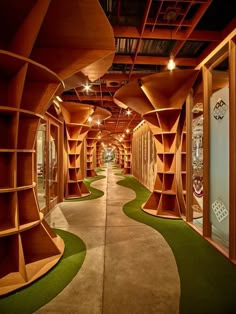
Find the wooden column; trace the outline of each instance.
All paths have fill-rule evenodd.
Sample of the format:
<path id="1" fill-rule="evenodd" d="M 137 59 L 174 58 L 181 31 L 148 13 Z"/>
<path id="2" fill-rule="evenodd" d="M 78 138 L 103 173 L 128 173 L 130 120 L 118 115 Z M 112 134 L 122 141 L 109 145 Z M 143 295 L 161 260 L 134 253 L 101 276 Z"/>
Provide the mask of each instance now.
<path id="1" fill-rule="evenodd" d="M 192 207 L 193 201 L 193 192 L 192 171 L 192 117 L 193 99 L 192 90 L 188 95 L 186 102 L 186 135 L 187 133 L 186 142 L 186 169 L 187 173 L 186 180 L 186 221 L 188 222 L 192 222 L 193 220 L 193 211 Z"/>

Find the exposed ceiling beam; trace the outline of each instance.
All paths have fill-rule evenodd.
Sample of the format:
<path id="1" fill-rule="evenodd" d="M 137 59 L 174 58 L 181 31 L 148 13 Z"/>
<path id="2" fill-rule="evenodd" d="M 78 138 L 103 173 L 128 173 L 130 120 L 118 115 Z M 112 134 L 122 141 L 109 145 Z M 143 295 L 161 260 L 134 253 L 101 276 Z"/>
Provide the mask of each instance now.
<path id="1" fill-rule="evenodd" d="M 80 101 L 95 101 L 100 103 L 101 101 L 101 96 L 93 95 L 80 95 Z M 78 99 L 77 95 L 69 95 L 64 94 L 62 97 L 63 101 L 78 101 Z M 111 96 L 103 96 L 103 101 L 113 101 L 113 97 Z"/>
<path id="2" fill-rule="evenodd" d="M 155 65 L 159 64 L 161 65 L 165 65 L 168 63 L 169 57 L 149 56 L 137 56 L 136 59 L 135 64 L 146 65 Z M 191 66 L 193 67 L 197 65 L 196 60 L 195 58 L 176 58 L 175 61 L 176 65 L 181 66 Z M 133 60 L 131 56 L 127 55 L 116 55 L 114 58 L 113 63 L 118 64 L 132 64 Z"/>
<path id="3" fill-rule="evenodd" d="M 113 87 L 107 86 L 103 84 L 101 84 L 101 91 L 104 92 L 109 92 L 114 93 L 117 89 L 117 87 Z M 100 92 L 100 86 L 98 85 L 92 85 L 90 89 L 91 92 Z M 76 89 L 77 92 L 84 92 L 84 87 L 82 86 L 78 87 Z"/>
<path id="4" fill-rule="evenodd" d="M 218 41 L 222 40 L 222 37 L 221 32 L 217 31 L 207 31 L 195 30 L 189 35 L 188 39 L 194 41 L 194 40 L 199 41 Z M 137 27 L 129 26 L 114 26 L 113 28 L 114 36 L 117 38 L 138 38 L 141 36 L 139 32 Z M 170 31 L 166 29 L 160 29 L 156 28 L 158 29 L 153 30 L 153 32 L 147 29 L 143 31 L 142 38 L 145 39 L 170 39 Z M 181 31 L 181 30 L 176 33 L 177 32 L 173 32 L 172 37 L 173 40 L 184 40 L 186 37 L 186 31 Z"/>
<path id="5" fill-rule="evenodd" d="M 152 0 L 147 0 L 146 6 L 144 14 L 142 23 L 140 32 L 140 36 L 136 45 L 135 51 L 133 59 L 133 63 L 131 65 L 129 75 L 129 80 L 131 79 L 132 73 L 134 66 L 134 65 L 136 61 L 136 57 L 137 57 L 141 42 L 141 40 L 143 33 L 145 29 L 145 25 L 148 17 L 152 2 Z"/>

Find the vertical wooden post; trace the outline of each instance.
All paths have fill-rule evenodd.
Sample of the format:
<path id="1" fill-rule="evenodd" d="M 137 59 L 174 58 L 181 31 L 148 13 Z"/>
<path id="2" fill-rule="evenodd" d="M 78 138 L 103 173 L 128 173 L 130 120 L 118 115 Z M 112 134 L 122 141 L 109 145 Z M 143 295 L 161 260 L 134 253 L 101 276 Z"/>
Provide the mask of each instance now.
<path id="1" fill-rule="evenodd" d="M 210 147 L 209 143 L 210 137 L 210 98 L 212 90 L 212 74 L 206 66 L 203 66 L 202 70 L 203 72 L 203 119 L 204 117 L 203 124 L 203 236 L 207 237 L 211 237 L 211 233 L 210 210 L 209 197 L 210 191 L 209 173 L 210 165 Z"/>
<path id="2" fill-rule="evenodd" d="M 192 119 L 193 97 L 193 92 L 191 91 L 188 95 L 186 101 L 186 135 L 187 133 L 186 140 L 186 151 L 187 155 L 186 162 L 186 174 L 187 172 L 186 181 L 186 221 L 188 222 L 192 222 L 193 220 L 193 211 L 192 207 L 193 201 L 193 195 L 192 168 Z"/>

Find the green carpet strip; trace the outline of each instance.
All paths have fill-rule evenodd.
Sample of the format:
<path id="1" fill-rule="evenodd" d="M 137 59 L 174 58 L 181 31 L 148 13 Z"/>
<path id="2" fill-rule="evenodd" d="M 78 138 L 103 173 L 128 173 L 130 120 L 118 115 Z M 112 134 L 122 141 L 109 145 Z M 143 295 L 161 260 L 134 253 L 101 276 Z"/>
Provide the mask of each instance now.
<path id="1" fill-rule="evenodd" d="M 174 220 L 156 217 L 146 213 L 141 209 L 141 205 L 146 201 L 150 193 L 140 182 L 130 175 L 123 175 L 124 179 L 118 182 L 119 185 L 129 188 L 135 191 L 136 195 L 135 199 L 125 204 L 123 208 L 125 214 L 135 220 L 148 225 L 152 227 L 162 234 L 170 246 L 174 254 L 178 268 L 181 284 L 180 314 L 236 314 L 236 265 L 234 265 L 188 225 L 182 220 Z M 156 266 L 158 269 L 158 260 Z"/>
<path id="2" fill-rule="evenodd" d="M 53 229 L 64 241 L 65 245 L 65 251 L 60 261 L 47 273 L 36 281 L 29 285 L 8 295 L 0 297 L 0 314 L 30 314 L 37 310 L 51 300 L 67 286 L 80 269 L 84 261 L 86 253 L 86 248 L 84 243 L 80 238 L 73 234 L 59 229 Z"/>
<path id="3" fill-rule="evenodd" d="M 98 198 L 104 195 L 104 192 L 95 188 L 91 186 L 91 183 L 104 178 L 107 177 L 103 175 L 99 175 L 95 177 L 89 177 L 85 178 L 83 182 L 84 182 L 87 188 L 87 189 L 92 193 L 84 197 L 76 198 L 65 200 L 63 201 L 68 202 L 75 202 L 87 200 L 90 200 Z"/>

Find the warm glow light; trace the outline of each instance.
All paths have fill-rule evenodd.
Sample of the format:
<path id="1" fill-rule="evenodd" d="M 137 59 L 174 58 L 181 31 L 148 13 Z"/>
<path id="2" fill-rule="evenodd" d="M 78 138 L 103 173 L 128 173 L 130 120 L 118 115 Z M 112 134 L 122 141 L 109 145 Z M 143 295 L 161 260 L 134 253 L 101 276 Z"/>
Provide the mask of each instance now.
<path id="1" fill-rule="evenodd" d="M 96 123 L 98 126 L 102 123 L 98 120 Z"/>
<path id="2" fill-rule="evenodd" d="M 129 133 L 131 131 L 128 129 L 126 129 L 126 133 Z"/>
<path id="3" fill-rule="evenodd" d="M 92 121 L 92 117 L 90 115 L 88 118 L 88 122 L 91 122 Z"/>
<path id="4" fill-rule="evenodd" d="M 59 110 L 60 106 L 60 105 L 57 100 L 54 99 L 53 102 Z"/>
<path id="5" fill-rule="evenodd" d="M 167 67 L 169 71 L 170 69 L 170 71 L 174 69 L 175 69 L 175 63 L 173 58 L 171 57 L 169 60 Z"/>
<path id="6" fill-rule="evenodd" d="M 128 116 L 131 115 L 131 110 L 127 109 L 126 113 Z"/>
<path id="7" fill-rule="evenodd" d="M 90 89 L 92 87 L 87 83 L 84 85 L 83 84 L 84 87 L 84 89 L 87 93 Z"/>
<path id="8" fill-rule="evenodd" d="M 99 134 L 98 139 L 101 139 L 101 136 Z"/>
<path id="9" fill-rule="evenodd" d="M 61 102 L 63 102 L 63 100 L 58 96 L 56 96 L 57 100 Z"/>

